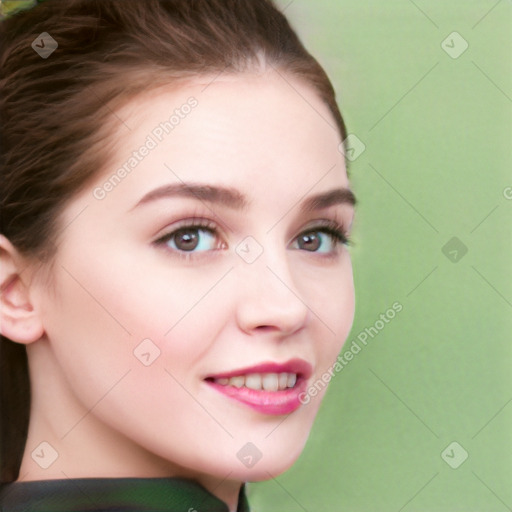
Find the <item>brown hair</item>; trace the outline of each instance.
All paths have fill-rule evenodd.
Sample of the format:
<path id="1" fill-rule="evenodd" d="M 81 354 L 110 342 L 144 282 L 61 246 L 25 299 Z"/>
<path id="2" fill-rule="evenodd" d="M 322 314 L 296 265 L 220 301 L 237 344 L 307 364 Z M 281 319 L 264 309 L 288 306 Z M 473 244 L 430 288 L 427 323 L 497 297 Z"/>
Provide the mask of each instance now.
<path id="1" fill-rule="evenodd" d="M 114 112 L 137 94 L 188 77 L 226 72 L 237 73 L 256 68 L 261 60 L 284 74 L 297 77 L 314 88 L 331 112 L 342 140 L 346 138 L 345 126 L 336 102 L 333 88 L 323 69 L 305 49 L 283 15 L 269 0 L 91 0 L 47 0 L 32 9 L 18 13 L 0 23 L 0 138 L 1 142 L 0 171 L 2 180 L 0 230 L 24 256 L 41 263 L 49 262 L 56 249 L 59 230 L 59 214 L 70 199 L 104 168 L 110 157 L 114 143 L 109 136 L 120 122 Z M 17 479 L 27 435 L 29 418 L 30 388 L 25 346 L 4 338 L 0 338 L 0 480 L 7 483 Z M 47 58 L 42 58 L 31 45 L 45 31 L 58 43 L 57 49 Z"/>

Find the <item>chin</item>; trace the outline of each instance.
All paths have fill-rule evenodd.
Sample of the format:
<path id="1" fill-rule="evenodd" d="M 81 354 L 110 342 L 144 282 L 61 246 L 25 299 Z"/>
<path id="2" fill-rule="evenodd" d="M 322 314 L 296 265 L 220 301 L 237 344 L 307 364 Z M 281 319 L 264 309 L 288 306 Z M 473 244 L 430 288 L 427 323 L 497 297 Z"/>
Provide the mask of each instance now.
<path id="1" fill-rule="evenodd" d="M 283 439 L 274 441 L 266 444 L 260 444 L 257 451 L 253 446 L 249 445 L 244 452 L 238 451 L 236 465 L 231 458 L 228 470 L 232 472 L 231 476 L 241 481 L 255 482 L 267 480 L 271 479 L 285 472 L 293 466 L 302 453 L 307 440 L 307 436 L 304 438 L 298 438 L 294 444 L 279 442 Z"/>
<path id="2" fill-rule="evenodd" d="M 292 467 L 298 458 L 297 456 L 296 458 L 286 460 L 286 463 L 281 462 L 273 464 L 272 462 L 264 464 L 262 460 L 257 464 L 251 470 L 245 471 L 243 476 L 242 481 L 253 482 L 258 482 L 272 479 L 282 474 Z"/>

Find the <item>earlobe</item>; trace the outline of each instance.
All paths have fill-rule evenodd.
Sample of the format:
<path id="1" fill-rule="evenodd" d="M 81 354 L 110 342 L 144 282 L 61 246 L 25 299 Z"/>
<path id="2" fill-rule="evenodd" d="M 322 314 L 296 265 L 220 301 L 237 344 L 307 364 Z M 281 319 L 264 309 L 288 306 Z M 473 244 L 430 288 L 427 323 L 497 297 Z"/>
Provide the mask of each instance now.
<path id="1" fill-rule="evenodd" d="M 21 277 L 24 269 L 20 268 L 22 259 L 15 248 L 5 236 L 0 235 L 0 334 L 17 343 L 28 344 L 41 338 L 44 333 L 44 329 L 41 320 L 30 299 L 29 287 Z"/>

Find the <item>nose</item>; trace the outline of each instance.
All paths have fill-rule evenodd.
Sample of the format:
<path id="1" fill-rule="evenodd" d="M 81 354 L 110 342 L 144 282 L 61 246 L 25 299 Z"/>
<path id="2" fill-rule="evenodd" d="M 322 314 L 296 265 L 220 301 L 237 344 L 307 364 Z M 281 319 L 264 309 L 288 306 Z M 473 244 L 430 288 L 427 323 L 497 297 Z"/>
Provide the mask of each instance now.
<path id="1" fill-rule="evenodd" d="M 258 331 L 265 331 L 274 332 L 279 336 L 285 336 L 295 333 L 306 325 L 310 315 L 310 311 L 299 288 L 293 278 L 290 266 L 286 259 L 285 251 L 279 255 L 270 256 L 267 250 L 253 263 L 241 262 L 237 269 L 239 273 L 238 282 L 240 287 L 237 295 L 238 301 L 236 309 L 236 316 L 239 327 L 245 332 L 251 334 Z"/>

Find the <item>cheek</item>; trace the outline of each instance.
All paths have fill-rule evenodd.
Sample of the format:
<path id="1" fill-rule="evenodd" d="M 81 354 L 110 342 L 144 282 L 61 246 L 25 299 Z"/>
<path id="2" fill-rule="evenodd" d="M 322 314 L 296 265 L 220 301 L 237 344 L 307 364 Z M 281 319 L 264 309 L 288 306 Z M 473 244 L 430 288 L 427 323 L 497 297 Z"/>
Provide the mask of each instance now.
<path id="1" fill-rule="evenodd" d="M 337 356 L 348 336 L 353 323 L 355 311 L 355 297 L 352 267 L 349 254 L 345 251 L 342 262 L 337 273 L 333 272 L 329 275 L 329 279 L 324 279 L 316 284 L 312 282 L 307 284 L 311 291 L 310 302 L 312 311 L 316 314 L 315 321 L 323 331 L 319 344 L 315 344 L 319 366 L 329 365 Z"/>
<path id="2" fill-rule="evenodd" d="M 108 260 L 93 264 L 89 261 L 71 258 L 63 259 L 55 278 L 55 288 L 58 294 L 43 301 L 45 329 L 58 364 L 65 377 L 85 407 L 90 408 L 109 388 L 126 374 L 127 376 L 111 398 L 117 396 L 121 410 L 125 399 L 161 407 L 161 401 L 177 403 L 190 397 L 183 393 L 180 383 L 193 391 L 198 384 L 195 370 L 214 339 L 219 318 L 215 310 L 218 293 L 204 297 L 214 277 L 197 272 L 170 272 L 168 267 L 157 267 L 148 263 L 136 265 L 121 254 L 116 255 L 116 264 Z M 154 392 L 165 389 L 165 397 Z"/>
<path id="3" fill-rule="evenodd" d="M 331 290 L 332 296 L 339 295 L 339 302 L 336 309 L 332 309 L 331 313 L 335 319 L 335 330 L 338 341 L 335 350 L 339 352 L 346 340 L 352 327 L 355 313 L 355 294 L 352 267 L 349 259 L 348 264 L 349 269 L 345 272 L 338 286 L 334 285 Z"/>
<path id="4" fill-rule="evenodd" d="M 99 419 L 105 424 L 152 451 L 168 457 L 186 460 L 190 455 L 185 448 L 194 446 L 194 428 L 198 428 L 206 440 L 211 432 L 216 432 L 220 427 L 205 414 L 204 408 L 190 396 L 196 394 L 200 382 L 197 378 L 197 365 L 211 340 L 205 334 L 214 330 L 213 302 L 207 300 L 197 303 L 200 287 L 192 287 L 186 298 L 161 281 L 142 280 L 136 275 L 127 287 L 122 267 L 94 266 L 94 274 L 77 264 L 64 266 L 68 270 L 59 272 L 56 279 L 57 297 L 48 298 L 44 313 L 46 331 L 56 363 L 56 371 L 64 386 L 69 386 L 73 392 L 73 406 L 67 407 L 72 413 L 62 421 L 62 434 L 69 432 L 81 417 L 88 417 L 82 426 Z M 190 431 L 193 438 L 177 446 L 173 439 L 182 439 Z"/>
<path id="5" fill-rule="evenodd" d="M 49 345 L 60 371 L 85 406 L 89 408 L 130 368 L 134 339 L 130 325 L 120 313 L 119 303 L 124 301 L 112 301 L 110 295 L 114 291 L 108 289 L 104 283 L 110 283 L 94 277 L 71 265 L 66 265 L 56 278 L 57 296 L 47 298 L 43 311 L 43 320 Z"/>

